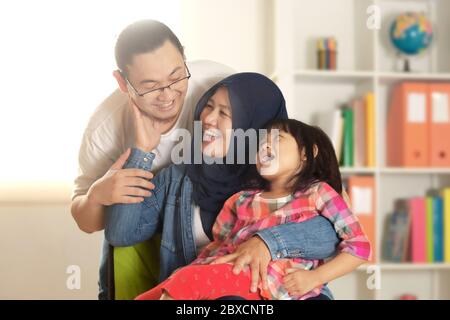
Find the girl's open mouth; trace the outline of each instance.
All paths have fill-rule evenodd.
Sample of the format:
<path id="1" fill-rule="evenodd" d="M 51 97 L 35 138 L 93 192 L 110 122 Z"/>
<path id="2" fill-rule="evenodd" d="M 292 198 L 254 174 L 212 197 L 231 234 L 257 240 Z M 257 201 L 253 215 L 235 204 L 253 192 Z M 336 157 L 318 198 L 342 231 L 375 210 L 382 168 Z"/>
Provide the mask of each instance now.
<path id="1" fill-rule="evenodd" d="M 265 164 L 271 162 L 274 158 L 275 160 L 275 156 L 272 152 L 272 154 L 268 154 L 264 153 L 266 154 L 260 155 L 260 158 L 261 164 Z"/>

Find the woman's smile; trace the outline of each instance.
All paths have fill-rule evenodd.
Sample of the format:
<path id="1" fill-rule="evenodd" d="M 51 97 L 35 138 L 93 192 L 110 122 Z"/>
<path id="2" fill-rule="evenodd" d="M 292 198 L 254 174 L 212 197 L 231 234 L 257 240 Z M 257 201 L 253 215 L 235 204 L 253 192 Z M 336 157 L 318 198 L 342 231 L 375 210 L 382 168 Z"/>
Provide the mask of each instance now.
<path id="1" fill-rule="evenodd" d="M 220 130 L 218 129 L 212 128 L 208 128 L 210 129 L 206 129 L 203 134 L 203 141 L 206 142 L 212 142 L 222 137 L 222 134 Z"/>

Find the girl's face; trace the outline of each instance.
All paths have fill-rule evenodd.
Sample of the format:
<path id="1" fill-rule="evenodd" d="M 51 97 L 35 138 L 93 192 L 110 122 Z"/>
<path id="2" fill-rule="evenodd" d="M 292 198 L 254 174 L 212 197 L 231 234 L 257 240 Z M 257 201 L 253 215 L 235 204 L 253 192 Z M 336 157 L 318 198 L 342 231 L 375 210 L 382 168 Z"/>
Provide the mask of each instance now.
<path id="1" fill-rule="evenodd" d="M 272 129 L 270 133 L 262 140 L 256 159 L 256 164 L 259 174 L 268 181 L 272 181 L 276 179 L 283 178 L 288 179 L 300 171 L 306 158 L 303 151 L 300 156 L 297 143 L 294 137 L 290 134 L 281 130 L 276 130 Z"/>
<path id="2" fill-rule="evenodd" d="M 202 130 L 203 134 L 202 139 L 202 153 L 207 156 L 212 157 L 221 158 L 226 156 L 230 144 L 232 124 L 232 114 L 227 87 L 219 87 L 215 93 L 208 101 L 200 115 L 200 119 L 202 123 Z"/>

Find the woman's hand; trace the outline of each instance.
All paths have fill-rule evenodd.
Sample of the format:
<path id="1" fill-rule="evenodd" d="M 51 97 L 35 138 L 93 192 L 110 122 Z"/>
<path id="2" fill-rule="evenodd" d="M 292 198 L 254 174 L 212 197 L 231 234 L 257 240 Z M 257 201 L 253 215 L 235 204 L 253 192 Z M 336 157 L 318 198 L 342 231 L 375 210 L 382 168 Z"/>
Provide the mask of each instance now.
<path id="1" fill-rule="evenodd" d="M 230 263 L 234 264 L 233 273 L 237 275 L 240 273 L 245 266 L 249 265 L 251 270 L 251 291 L 256 292 L 260 278 L 264 289 L 267 289 L 267 270 L 271 257 L 269 249 L 261 238 L 257 236 L 255 236 L 238 246 L 237 250 L 233 253 L 216 259 L 212 264 Z"/>
<path id="2" fill-rule="evenodd" d="M 160 142 L 161 134 L 162 127 L 159 121 L 154 120 L 142 113 L 131 98 L 129 100 L 130 107 L 132 108 L 134 116 L 135 132 L 135 143 L 137 148 L 145 152 L 149 152 L 156 148 Z"/>
<path id="3" fill-rule="evenodd" d="M 296 295 L 301 296 L 309 292 L 322 284 L 317 273 L 313 270 L 306 270 L 291 268 L 286 270 L 287 275 L 283 279 L 284 285 L 288 292 L 290 296 Z"/>

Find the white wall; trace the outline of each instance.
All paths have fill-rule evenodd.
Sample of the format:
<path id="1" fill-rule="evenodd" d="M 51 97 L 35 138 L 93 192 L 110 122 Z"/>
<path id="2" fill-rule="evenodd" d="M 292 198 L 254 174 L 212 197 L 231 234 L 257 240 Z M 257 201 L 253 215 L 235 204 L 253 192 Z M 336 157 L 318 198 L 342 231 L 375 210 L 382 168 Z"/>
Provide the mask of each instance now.
<path id="1" fill-rule="evenodd" d="M 28 155 L 40 155 L 33 158 L 33 170 L 22 170 L 30 167 L 30 156 L 0 157 L 0 180 L 52 180 L 71 179 L 76 174 L 77 164 L 77 155 L 83 131 L 91 114 L 98 104 L 118 86 L 112 74 L 115 67 L 114 48 L 117 37 L 124 27 L 137 20 L 146 19 L 156 19 L 168 24 L 177 34 L 180 28 L 180 0 L 129 0 L 125 3 L 119 0 L 86 0 L 70 1 L 48 0 L 17 0 L 15 1 L 0 1 L 0 29 L 2 68 L 2 75 L 0 79 L 0 148 L 6 154 L 22 154 L 25 148 Z"/>
<path id="2" fill-rule="evenodd" d="M 88 235 L 80 231 L 70 215 L 70 181 L 60 183 L 28 182 L 23 178 L 13 184 L 0 178 L 0 299 L 96 299 L 99 260 L 101 249 L 102 232 Z M 273 71 L 272 46 L 271 18 L 272 0 L 248 0 L 244 1 L 232 0 L 182 0 L 182 25 L 180 39 L 186 47 L 187 59 L 212 59 L 229 65 L 240 71 L 257 71 L 270 76 Z M 81 269 L 81 290 L 68 290 L 66 286 L 67 277 L 66 270 L 69 265 L 78 265 Z M 35 168 L 29 160 L 25 159 L 29 166 L 23 166 L 28 170 Z M 25 177 L 30 175 L 25 171 L 21 171 Z M 72 147 L 78 150 L 78 145 Z"/>
<path id="3" fill-rule="evenodd" d="M 182 0 L 182 18 L 180 38 L 186 48 L 187 59 L 211 59 L 227 64 L 239 71 L 253 71 L 262 73 L 270 76 L 273 72 L 273 0 Z"/>
<path id="4" fill-rule="evenodd" d="M 98 233 L 90 235 L 84 233 L 79 230 L 71 216 L 69 203 L 0 203 L 0 299 L 97 299 L 97 280 L 102 234 Z M 80 267 L 81 273 L 81 290 L 69 290 L 66 285 L 67 277 L 66 270 L 69 265 L 76 265 Z"/>

